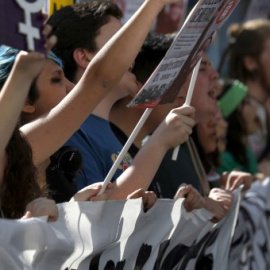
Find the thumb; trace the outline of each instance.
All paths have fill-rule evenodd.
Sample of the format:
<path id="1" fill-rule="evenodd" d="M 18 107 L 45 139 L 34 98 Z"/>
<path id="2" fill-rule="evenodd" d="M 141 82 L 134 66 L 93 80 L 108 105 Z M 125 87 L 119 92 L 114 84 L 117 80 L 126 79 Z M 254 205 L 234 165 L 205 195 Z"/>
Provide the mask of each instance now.
<path id="1" fill-rule="evenodd" d="M 22 218 L 23 219 L 31 218 L 32 216 L 31 212 L 29 211 L 27 211 Z"/>
<path id="2" fill-rule="evenodd" d="M 182 198 L 186 196 L 185 195 L 190 191 L 190 186 L 185 184 L 182 184 L 179 188 L 174 197 L 174 199 Z"/>

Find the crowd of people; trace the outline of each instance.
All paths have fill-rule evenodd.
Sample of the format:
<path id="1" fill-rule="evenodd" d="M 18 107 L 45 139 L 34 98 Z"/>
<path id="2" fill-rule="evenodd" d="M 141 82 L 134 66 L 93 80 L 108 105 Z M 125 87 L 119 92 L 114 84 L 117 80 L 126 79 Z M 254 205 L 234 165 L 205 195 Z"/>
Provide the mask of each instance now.
<path id="1" fill-rule="evenodd" d="M 0 100 L 2 113 L 0 131 L 2 138 L 0 172 L 0 201 L 1 217 L 12 219 L 48 216 L 48 221 L 56 221 L 58 215 L 56 203 L 75 201 L 130 199 L 142 196 L 146 211 L 160 198 L 178 199 L 185 197 L 184 206 L 188 212 L 202 207 L 212 213 L 212 222 L 217 223 L 229 214 L 234 198 L 233 191 L 242 185 L 244 191 L 248 190 L 253 182 L 262 181 L 270 174 L 270 78 L 270 21 L 260 19 L 232 25 L 229 30 L 230 42 L 224 56 L 229 62 L 229 75 L 225 78 L 221 78 L 205 53 L 202 58 L 190 107 L 185 102 L 191 78 L 190 73 L 173 103 L 157 106 L 153 110 L 126 154 L 104 193 L 99 194 L 103 181 L 143 113 L 144 109 L 131 109 L 126 106 L 139 91 L 165 55 L 175 38 L 175 33 L 165 34 L 150 33 L 152 24 L 165 4 L 177 2 L 173 0 L 147 0 L 128 22 L 121 26 L 122 10 L 110 0 L 94 0 L 65 7 L 51 15 L 44 24 L 44 30 L 46 54 L 20 51 L 5 45 L 0 45 Z M 182 145 L 176 160 L 172 160 L 173 148 Z"/>

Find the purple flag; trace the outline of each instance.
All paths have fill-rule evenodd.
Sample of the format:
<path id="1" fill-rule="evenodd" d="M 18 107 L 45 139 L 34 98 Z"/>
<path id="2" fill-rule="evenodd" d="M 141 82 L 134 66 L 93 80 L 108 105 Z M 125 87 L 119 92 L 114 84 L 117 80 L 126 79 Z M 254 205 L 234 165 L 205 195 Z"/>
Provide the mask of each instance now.
<path id="1" fill-rule="evenodd" d="M 0 43 L 22 50 L 31 51 L 38 51 L 43 52 L 44 39 L 41 34 L 41 32 L 43 21 L 41 10 L 44 4 L 44 0 L 0 0 Z"/>

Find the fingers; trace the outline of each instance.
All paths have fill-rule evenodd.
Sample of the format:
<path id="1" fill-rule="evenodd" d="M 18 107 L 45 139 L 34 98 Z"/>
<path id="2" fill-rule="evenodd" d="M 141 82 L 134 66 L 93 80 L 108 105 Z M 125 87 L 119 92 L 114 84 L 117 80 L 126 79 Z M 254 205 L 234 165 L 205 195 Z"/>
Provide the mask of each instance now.
<path id="1" fill-rule="evenodd" d="M 176 122 L 176 126 L 182 128 L 183 126 L 186 127 L 186 131 L 190 134 L 191 134 L 193 126 L 195 125 L 194 115 L 195 109 L 192 107 L 188 106 L 184 106 L 184 107 L 177 108 L 172 110 L 171 112 L 172 116 L 172 121 Z"/>
<path id="2" fill-rule="evenodd" d="M 45 24 L 43 27 L 42 34 L 46 37 L 49 35 L 52 30 L 52 26 L 48 24 Z"/>
<path id="3" fill-rule="evenodd" d="M 144 206 L 144 210 L 145 212 L 151 208 L 155 203 L 157 201 L 157 197 L 155 193 L 151 191 L 145 191 L 142 189 L 138 189 L 127 196 L 127 199 L 133 199 L 140 198 L 141 196 Z"/>
<path id="4" fill-rule="evenodd" d="M 188 212 L 193 211 L 195 209 L 199 209 L 205 207 L 205 203 L 206 204 L 204 199 L 199 193 L 196 189 L 192 188 L 188 193 L 184 202 L 184 206 Z"/>
<path id="5" fill-rule="evenodd" d="M 191 106 L 187 105 L 183 105 L 183 106 L 173 109 L 173 113 L 174 112 L 178 114 L 181 113 L 183 115 L 190 116 L 188 117 L 194 118 L 195 114 L 195 108 Z"/>
<path id="6" fill-rule="evenodd" d="M 207 197 L 205 198 L 206 204 L 205 208 L 215 216 L 210 220 L 214 223 L 216 223 L 223 219 L 223 217 L 225 217 L 227 213 L 227 210 L 223 207 L 222 203 L 214 200 L 211 198 Z"/>
<path id="7" fill-rule="evenodd" d="M 45 44 L 44 47 L 47 52 L 51 50 L 55 45 L 57 42 L 57 37 L 54 35 L 53 35 L 47 39 Z"/>
<path id="8" fill-rule="evenodd" d="M 195 209 L 199 209 L 205 207 L 205 202 L 204 198 L 200 195 L 198 191 L 190 185 L 183 184 L 178 190 L 174 198 L 176 199 L 185 197 L 183 204 L 187 212 L 188 211 L 189 212 L 194 210 Z"/>
<path id="9" fill-rule="evenodd" d="M 98 183 L 94 183 L 96 184 L 90 185 L 78 191 L 70 200 L 70 202 L 77 201 L 90 201 L 94 196 L 98 196 L 97 195 L 100 190 L 102 186 L 102 184 Z"/>
<path id="10" fill-rule="evenodd" d="M 232 192 L 230 191 L 217 188 L 211 190 L 209 195 L 206 199 L 205 197 L 206 203 L 206 209 L 213 213 L 215 217 L 212 222 L 217 222 L 221 220 L 224 216 L 226 216 L 231 207 L 233 203 L 234 197 Z"/>
<path id="11" fill-rule="evenodd" d="M 243 191 L 244 191 L 248 190 L 251 186 L 252 182 L 254 178 L 250 173 L 248 173 L 237 171 L 233 171 L 228 175 L 226 183 L 226 189 L 232 191 L 243 185 Z"/>
<path id="12" fill-rule="evenodd" d="M 106 193 L 106 192 L 98 196 L 97 196 L 102 187 L 103 183 L 104 182 L 98 182 L 87 186 L 76 193 L 70 200 L 70 202 L 77 201 L 93 201 L 108 200 L 108 196 Z M 110 182 L 109 182 L 106 188 L 106 190 L 110 190 L 114 188 L 114 184 Z"/>
<path id="13" fill-rule="evenodd" d="M 181 185 L 177 191 L 174 197 L 174 199 L 182 198 L 185 197 L 185 196 L 188 192 L 190 189 L 188 185 L 184 183 L 182 184 Z"/>
<path id="14" fill-rule="evenodd" d="M 46 24 L 45 23 L 42 33 L 44 36 L 46 40 L 44 47 L 47 52 L 51 50 L 55 45 L 57 41 L 57 37 L 54 35 L 49 36 L 52 30 L 52 27 L 50 25 Z"/>
<path id="15" fill-rule="evenodd" d="M 146 191 L 143 197 L 144 209 L 145 212 L 149 210 L 156 202 L 157 201 L 157 197 L 155 193 L 151 191 Z"/>
<path id="16" fill-rule="evenodd" d="M 52 205 L 49 211 L 48 223 L 49 222 L 53 222 L 57 221 L 59 213 L 58 214 L 58 209 L 55 203 L 54 205 Z"/>
<path id="17" fill-rule="evenodd" d="M 29 211 L 28 210 L 22 218 L 23 219 L 31 218 L 32 216 L 31 212 Z"/>
<path id="18" fill-rule="evenodd" d="M 26 213 L 24 216 L 24 218 L 35 217 L 48 216 L 48 220 L 49 222 L 56 221 L 58 217 L 58 209 L 54 200 L 52 200 L 45 198 L 38 198 L 29 203 L 26 208 Z"/>

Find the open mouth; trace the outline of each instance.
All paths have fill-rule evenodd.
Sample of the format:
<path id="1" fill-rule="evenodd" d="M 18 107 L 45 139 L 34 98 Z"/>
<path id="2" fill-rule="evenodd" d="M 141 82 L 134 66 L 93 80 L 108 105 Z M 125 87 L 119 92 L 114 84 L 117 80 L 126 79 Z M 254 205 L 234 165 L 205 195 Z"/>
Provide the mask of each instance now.
<path id="1" fill-rule="evenodd" d="M 216 100 L 216 91 L 217 93 L 216 89 L 210 89 L 208 93 L 209 97 L 211 97 L 211 98 Z"/>

